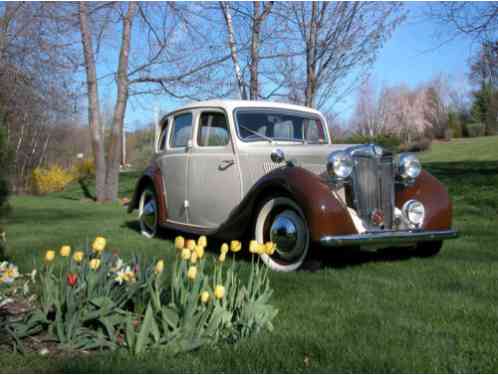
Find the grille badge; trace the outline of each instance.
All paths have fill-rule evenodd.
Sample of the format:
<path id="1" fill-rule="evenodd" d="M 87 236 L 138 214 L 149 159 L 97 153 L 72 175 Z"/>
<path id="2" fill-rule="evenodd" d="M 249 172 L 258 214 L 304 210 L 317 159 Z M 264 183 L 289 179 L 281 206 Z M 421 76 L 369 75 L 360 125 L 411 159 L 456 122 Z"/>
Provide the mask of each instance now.
<path id="1" fill-rule="evenodd" d="M 384 214 L 381 210 L 375 209 L 371 214 L 371 219 L 372 223 L 378 226 L 379 226 L 383 225 L 384 221 Z"/>

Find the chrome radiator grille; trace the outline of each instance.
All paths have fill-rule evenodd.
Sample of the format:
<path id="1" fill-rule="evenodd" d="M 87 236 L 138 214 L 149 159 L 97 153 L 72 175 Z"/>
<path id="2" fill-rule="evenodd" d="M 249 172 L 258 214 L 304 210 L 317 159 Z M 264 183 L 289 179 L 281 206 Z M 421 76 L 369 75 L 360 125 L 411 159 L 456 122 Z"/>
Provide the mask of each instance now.
<path id="1" fill-rule="evenodd" d="M 394 169 L 392 155 L 386 155 L 379 158 L 370 156 L 360 155 L 355 155 L 354 158 L 355 165 L 353 173 L 353 199 L 354 205 L 360 217 L 371 227 L 376 227 L 382 229 L 392 229 L 393 225 L 394 209 Z M 373 214 L 377 212 L 383 216 L 382 224 L 374 221 Z"/>

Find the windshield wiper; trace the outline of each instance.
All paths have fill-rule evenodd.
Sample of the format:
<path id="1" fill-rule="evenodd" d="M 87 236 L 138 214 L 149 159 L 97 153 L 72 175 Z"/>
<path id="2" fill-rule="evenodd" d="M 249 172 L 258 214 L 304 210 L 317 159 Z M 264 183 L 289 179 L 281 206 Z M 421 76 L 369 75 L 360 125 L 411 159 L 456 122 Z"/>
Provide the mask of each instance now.
<path id="1" fill-rule="evenodd" d="M 239 124 L 238 126 L 241 128 L 242 128 L 252 134 L 260 137 L 270 142 L 271 143 L 273 143 L 273 139 L 272 138 L 254 131 L 251 129 Z"/>

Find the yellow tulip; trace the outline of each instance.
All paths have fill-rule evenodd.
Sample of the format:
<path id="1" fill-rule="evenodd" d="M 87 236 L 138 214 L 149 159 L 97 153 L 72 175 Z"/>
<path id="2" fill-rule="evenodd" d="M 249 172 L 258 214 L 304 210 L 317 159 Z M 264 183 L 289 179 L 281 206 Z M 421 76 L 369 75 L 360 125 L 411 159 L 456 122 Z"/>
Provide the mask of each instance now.
<path id="1" fill-rule="evenodd" d="M 81 251 L 76 251 L 73 255 L 73 260 L 77 263 L 83 262 L 82 261 L 84 257 L 84 253 Z"/>
<path id="2" fill-rule="evenodd" d="M 64 257 L 68 257 L 71 253 L 71 247 L 67 245 L 65 245 L 61 247 L 60 251 L 60 255 Z"/>
<path id="3" fill-rule="evenodd" d="M 190 266 L 187 272 L 187 276 L 190 280 L 194 280 L 196 278 L 197 272 L 197 267 L 195 266 Z"/>
<path id="4" fill-rule="evenodd" d="M 155 273 L 157 274 L 161 274 L 163 272 L 164 268 L 164 262 L 163 260 L 159 260 L 156 264 L 154 270 Z"/>
<path id="5" fill-rule="evenodd" d="M 266 254 L 272 256 L 276 249 L 276 244 L 275 244 L 271 241 L 265 243 L 265 252 Z"/>
<path id="6" fill-rule="evenodd" d="M 54 260 L 55 256 L 55 251 L 51 250 L 47 250 L 45 256 L 45 261 L 48 262 L 52 262 Z"/>
<path id="7" fill-rule="evenodd" d="M 224 243 L 223 243 L 221 247 L 220 251 L 222 254 L 226 254 L 229 250 L 228 244 Z"/>
<path id="8" fill-rule="evenodd" d="M 223 263 L 225 261 L 226 257 L 226 253 L 221 253 L 218 259 L 220 263 Z"/>
<path id="9" fill-rule="evenodd" d="M 106 245 L 106 239 L 103 237 L 96 237 L 92 245 L 92 250 L 96 253 L 100 254 L 105 249 Z"/>
<path id="10" fill-rule="evenodd" d="M 214 290 L 214 295 L 217 299 L 221 299 L 223 298 L 225 294 L 225 290 L 224 286 L 220 285 L 217 285 Z"/>
<path id="11" fill-rule="evenodd" d="M 253 254 L 257 253 L 258 244 L 256 240 L 251 240 L 249 245 L 249 249 L 250 253 L 254 253 Z"/>
<path id="12" fill-rule="evenodd" d="M 200 236 L 197 242 L 198 245 L 202 247 L 206 247 L 207 245 L 207 240 L 206 236 L 202 235 L 204 236 Z"/>
<path id="13" fill-rule="evenodd" d="M 95 259 L 91 259 L 89 263 L 89 267 L 94 270 L 96 270 L 100 267 L 100 263 L 101 263 L 100 259 L 94 258 Z"/>
<path id="14" fill-rule="evenodd" d="M 201 260 L 204 255 L 204 247 L 203 247 L 199 245 L 197 245 L 194 250 L 197 255 L 197 256 Z"/>
<path id="15" fill-rule="evenodd" d="M 175 239 L 175 248 L 179 251 L 181 251 L 185 246 L 185 239 L 181 236 L 177 236 Z"/>
<path id="16" fill-rule="evenodd" d="M 188 248 L 184 248 L 181 253 L 181 256 L 183 260 L 189 260 L 191 257 L 191 252 Z"/>
<path id="17" fill-rule="evenodd" d="M 196 251 L 192 252 L 190 260 L 192 264 L 196 264 L 198 257 L 196 252 L 194 252 Z"/>
<path id="18" fill-rule="evenodd" d="M 266 250 L 266 248 L 265 244 L 258 244 L 257 247 L 256 253 L 260 255 L 265 254 Z"/>
<path id="19" fill-rule="evenodd" d="M 239 241 L 231 241 L 230 246 L 230 250 L 235 253 L 240 251 L 242 247 L 241 242 Z"/>
<path id="20" fill-rule="evenodd" d="M 205 291 L 203 291 L 200 295 L 201 302 L 205 304 L 209 301 L 210 297 L 209 292 Z"/>
<path id="21" fill-rule="evenodd" d="M 186 244 L 186 248 L 187 248 L 191 251 L 193 251 L 195 248 L 196 244 L 194 240 L 190 239 L 188 240 L 187 240 Z"/>

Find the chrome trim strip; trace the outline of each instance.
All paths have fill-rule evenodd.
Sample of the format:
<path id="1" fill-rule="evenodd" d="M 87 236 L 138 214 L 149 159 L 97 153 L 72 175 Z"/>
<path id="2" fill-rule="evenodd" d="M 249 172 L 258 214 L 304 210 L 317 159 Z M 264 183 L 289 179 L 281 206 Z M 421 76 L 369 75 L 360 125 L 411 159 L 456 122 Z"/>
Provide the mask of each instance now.
<path id="1" fill-rule="evenodd" d="M 361 245 L 397 244 L 404 243 L 414 243 L 424 241 L 434 241 L 454 238 L 458 237 L 458 233 L 454 230 L 425 231 L 423 230 L 407 230 L 405 231 L 393 231 L 371 232 L 361 234 L 357 234 L 336 236 L 324 236 L 320 239 L 320 243 L 324 246 L 331 247 Z"/>

